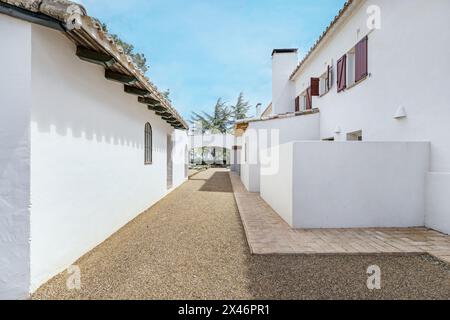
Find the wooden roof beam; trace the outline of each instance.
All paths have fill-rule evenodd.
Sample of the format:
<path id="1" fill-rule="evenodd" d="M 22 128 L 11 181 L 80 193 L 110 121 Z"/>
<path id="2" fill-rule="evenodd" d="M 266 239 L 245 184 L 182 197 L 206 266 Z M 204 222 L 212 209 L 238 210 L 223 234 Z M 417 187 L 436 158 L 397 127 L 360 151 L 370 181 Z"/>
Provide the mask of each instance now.
<path id="1" fill-rule="evenodd" d="M 124 91 L 127 93 L 131 94 L 145 97 L 149 95 L 150 93 L 150 92 L 144 89 L 142 89 L 135 87 L 127 85 L 124 86 Z"/>
<path id="2" fill-rule="evenodd" d="M 137 82 L 137 81 L 136 77 L 120 73 L 114 72 L 110 70 L 106 69 L 105 71 L 105 75 L 106 79 L 124 84 L 133 84 Z"/>
<path id="3" fill-rule="evenodd" d="M 173 115 L 172 113 L 165 111 L 157 111 L 155 112 L 158 116 L 167 117 L 172 117 Z"/>
<path id="4" fill-rule="evenodd" d="M 76 55 L 82 60 L 87 62 L 96 64 L 101 65 L 107 68 L 113 66 L 116 62 L 115 58 L 107 54 L 91 50 L 81 46 L 78 46 L 77 49 Z"/>
<path id="5" fill-rule="evenodd" d="M 160 101 L 152 97 L 148 96 L 146 97 L 138 97 L 138 102 L 141 103 L 154 106 L 155 105 L 161 105 Z"/>
<path id="6" fill-rule="evenodd" d="M 152 111 L 163 112 L 167 110 L 166 108 L 160 105 L 148 105 L 148 109 Z"/>

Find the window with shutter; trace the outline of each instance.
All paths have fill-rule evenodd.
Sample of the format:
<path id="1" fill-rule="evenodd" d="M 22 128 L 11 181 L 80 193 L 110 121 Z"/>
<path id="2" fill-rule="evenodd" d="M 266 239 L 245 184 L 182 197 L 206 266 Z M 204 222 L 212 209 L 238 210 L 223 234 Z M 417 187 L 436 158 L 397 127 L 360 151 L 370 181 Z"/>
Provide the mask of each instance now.
<path id="1" fill-rule="evenodd" d="M 295 103 L 295 112 L 299 112 L 300 110 L 300 96 L 298 96 L 297 98 L 296 96 Z"/>
<path id="2" fill-rule="evenodd" d="M 364 38 L 356 45 L 355 50 L 356 51 L 355 56 L 356 54 L 355 63 L 355 81 L 357 82 L 361 80 L 368 75 L 368 38 L 367 36 Z"/>
<path id="3" fill-rule="evenodd" d="M 337 65 L 337 91 L 340 92 L 346 89 L 346 66 L 347 56 L 345 55 L 340 59 L 338 60 Z"/>
<path id="4" fill-rule="evenodd" d="M 329 64 L 327 67 L 326 88 L 327 93 L 332 87 L 332 68 Z"/>

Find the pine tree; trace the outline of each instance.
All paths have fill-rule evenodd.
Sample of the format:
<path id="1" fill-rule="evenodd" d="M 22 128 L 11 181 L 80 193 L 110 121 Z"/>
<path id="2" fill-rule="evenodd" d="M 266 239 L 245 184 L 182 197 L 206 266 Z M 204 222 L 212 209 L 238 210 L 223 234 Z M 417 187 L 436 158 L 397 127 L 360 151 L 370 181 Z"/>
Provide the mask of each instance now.
<path id="1" fill-rule="evenodd" d="M 244 100 L 244 94 L 242 91 L 239 95 L 239 96 L 235 105 L 231 107 L 233 117 L 235 121 L 241 120 L 246 118 L 248 112 L 251 107 L 249 103 L 249 102 Z"/>

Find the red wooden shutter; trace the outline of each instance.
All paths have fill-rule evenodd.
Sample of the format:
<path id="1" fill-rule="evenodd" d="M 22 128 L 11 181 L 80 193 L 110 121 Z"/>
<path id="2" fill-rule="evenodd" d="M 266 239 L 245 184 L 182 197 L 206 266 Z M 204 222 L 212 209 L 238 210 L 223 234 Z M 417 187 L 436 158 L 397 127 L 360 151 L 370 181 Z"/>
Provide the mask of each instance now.
<path id="1" fill-rule="evenodd" d="M 306 99 L 306 110 L 311 110 L 312 108 L 312 95 L 311 93 L 312 91 L 310 86 L 307 90 Z"/>
<path id="2" fill-rule="evenodd" d="M 320 79 L 318 78 L 311 78 L 311 84 L 310 89 L 311 87 L 311 95 L 314 96 L 319 96 L 320 94 Z"/>
<path id="3" fill-rule="evenodd" d="M 327 67 L 327 73 L 326 86 L 328 92 L 331 89 L 332 85 L 331 67 L 329 64 Z"/>
<path id="4" fill-rule="evenodd" d="M 346 64 L 347 56 L 345 55 L 340 59 L 338 60 L 337 65 L 337 91 L 340 92 L 346 89 Z"/>
<path id="5" fill-rule="evenodd" d="M 367 36 L 359 42 L 356 46 L 355 51 L 356 51 L 355 56 L 355 81 L 357 82 L 361 80 L 368 75 L 368 38 Z"/>
<path id="6" fill-rule="evenodd" d="M 295 112 L 299 112 L 300 110 L 300 97 L 298 97 L 300 96 L 296 97 L 295 102 Z"/>

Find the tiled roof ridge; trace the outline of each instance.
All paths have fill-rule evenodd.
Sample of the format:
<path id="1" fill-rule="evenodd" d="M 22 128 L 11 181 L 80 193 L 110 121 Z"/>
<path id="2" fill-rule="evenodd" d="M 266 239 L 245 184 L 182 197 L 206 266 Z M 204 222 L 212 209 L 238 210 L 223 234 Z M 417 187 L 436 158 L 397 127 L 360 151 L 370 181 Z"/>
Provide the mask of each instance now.
<path id="1" fill-rule="evenodd" d="M 312 54 L 314 52 L 331 30 L 340 20 L 344 15 L 353 3 L 359 2 L 362 0 L 347 0 L 343 7 L 331 22 L 326 29 L 319 38 L 310 49 L 306 55 L 291 74 L 290 79 L 293 80 L 297 73 L 300 69 L 306 62 Z"/>

